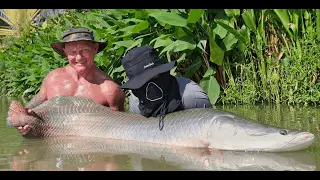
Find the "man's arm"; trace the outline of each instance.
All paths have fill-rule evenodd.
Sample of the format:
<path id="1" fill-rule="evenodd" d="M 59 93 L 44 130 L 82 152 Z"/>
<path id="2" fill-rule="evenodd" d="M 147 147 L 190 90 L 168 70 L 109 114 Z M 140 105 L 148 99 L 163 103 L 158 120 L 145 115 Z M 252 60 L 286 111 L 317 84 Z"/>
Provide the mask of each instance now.
<path id="1" fill-rule="evenodd" d="M 123 90 L 120 88 L 119 87 L 116 83 L 112 82 L 113 83 L 109 82 L 104 85 L 109 87 L 103 89 L 108 89 L 108 92 L 105 92 L 105 96 L 107 100 L 108 104 L 110 108 L 111 109 L 117 111 L 124 111 L 125 94 Z"/>
<path id="2" fill-rule="evenodd" d="M 34 115 L 34 111 L 33 113 L 32 108 L 36 107 L 41 104 L 47 99 L 46 96 L 46 88 L 45 83 L 46 85 L 46 79 L 48 78 L 45 78 L 42 83 L 40 89 L 40 90 L 25 106 L 25 107 L 27 110 L 28 114 L 33 115 Z M 22 126 L 16 127 L 19 132 L 22 136 L 26 136 L 30 130 L 29 125 L 24 125 L 26 126 Z"/>
<path id="3" fill-rule="evenodd" d="M 46 98 L 45 99 L 42 91 L 41 93 L 41 89 L 25 106 L 26 109 L 31 109 L 36 107 L 44 102 Z"/>
<path id="4" fill-rule="evenodd" d="M 44 79 L 40 87 L 40 91 L 25 105 L 26 110 L 27 109 L 31 109 L 36 107 L 41 104 L 45 101 L 47 100 L 46 91 L 46 86 L 49 75 L 50 77 L 50 72 Z"/>
<path id="5" fill-rule="evenodd" d="M 140 114 L 139 104 L 139 100 L 132 92 L 131 95 L 129 97 L 129 112 L 133 113 L 137 113 Z"/>
<path id="6" fill-rule="evenodd" d="M 198 84 L 191 80 L 186 78 L 180 77 L 178 78 L 177 79 L 177 83 L 178 82 L 183 104 L 185 109 L 200 108 L 212 108 L 212 105 L 207 94 Z"/>

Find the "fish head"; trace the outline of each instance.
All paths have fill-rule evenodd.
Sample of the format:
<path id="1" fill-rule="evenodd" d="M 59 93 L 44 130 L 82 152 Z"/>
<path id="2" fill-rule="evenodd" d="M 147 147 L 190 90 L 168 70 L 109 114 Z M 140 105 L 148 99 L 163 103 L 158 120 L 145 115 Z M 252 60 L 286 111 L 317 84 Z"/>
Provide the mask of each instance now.
<path id="1" fill-rule="evenodd" d="M 315 138 L 314 134 L 309 132 L 290 129 L 279 128 L 277 127 L 265 124 L 252 120 L 245 119 L 234 116 L 221 116 L 215 120 L 210 129 L 209 134 L 210 138 L 210 143 L 209 147 L 217 149 L 228 150 L 251 151 L 277 152 L 290 151 L 295 151 L 305 149 L 314 143 Z"/>
<path id="2" fill-rule="evenodd" d="M 265 125 L 265 128 L 258 128 L 254 130 L 250 129 L 244 130 L 242 139 L 239 139 L 239 144 L 241 148 L 245 149 L 246 146 L 248 151 L 255 151 L 276 152 L 281 152 L 296 151 L 305 149 L 312 145 L 315 139 L 314 134 L 306 131 L 302 131 L 291 129 L 286 129 L 269 126 Z M 247 145 L 245 146 L 245 141 L 247 141 Z"/>
<path id="3" fill-rule="evenodd" d="M 295 130 L 291 129 L 283 129 L 273 128 L 272 132 L 268 132 L 270 133 L 266 136 L 271 136 L 264 139 L 268 139 L 269 143 L 272 147 L 268 150 L 271 151 L 275 151 L 279 152 L 286 151 L 295 151 L 302 150 L 307 148 L 313 144 L 315 140 L 315 135 L 311 132 Z M 270 137 L 275 139 L 270 139 Z"/>

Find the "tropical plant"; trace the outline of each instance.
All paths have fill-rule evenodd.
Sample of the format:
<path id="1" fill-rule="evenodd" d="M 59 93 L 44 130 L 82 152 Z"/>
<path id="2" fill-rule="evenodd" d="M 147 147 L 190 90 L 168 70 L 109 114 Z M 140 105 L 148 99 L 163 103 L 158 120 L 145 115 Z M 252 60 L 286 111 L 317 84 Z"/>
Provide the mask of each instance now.
<path id="1" fill-rule="evenodd" d="M 93 30 L 97 39 L 108 40 L 109 44 L 105 50 L 97 55 L 95 60 L 97 65 L 114 79 L 117 83 L 122 84 L 127 78 L 120 60 L 132 48 L 144 45 L 152 45 L 159 53 L 161 58 L 170 61 L 177 60 L 178 66 L 170 72 L 174 75 L 187 77 L 200 84 L 208 94 L 212 103 L 258 103 L 262 102 L 289 103 L 316 103 L 320 96 L 317 79 L 320 67 L 316 60 L 320 52 L 316 45 L 319 41 L 320 23 L 319 10 L 243 9 L 118 9 L 94 9 L 90 10 L 68 10 L 66 14 L 61 14 L 48 20 L 39 27 L 31 26 L 30 31 L 22 33 L 21 38 L 8 37 L 2 45 L 2 52 L 0 52 L 0 80 L 8 95 L 20 95 L 31 96 L 38 92 L 42 79 L 50 70 L 67 64 L 66 60 L 52 51 L 50 43 L 60 40 L 62 32 L 71 27 L 78 26 L 87 27 Z"/>
<path id="2" fill-rule="evenodd" d="M 40 9 L 0 9 L 0 20 L 2 20 L 4 25 L 0 26 L 0 38 L 1 36 L 14 35 L 20 35 L 21 29 L 26 27 L 32 20 L 40 11 Z"/>

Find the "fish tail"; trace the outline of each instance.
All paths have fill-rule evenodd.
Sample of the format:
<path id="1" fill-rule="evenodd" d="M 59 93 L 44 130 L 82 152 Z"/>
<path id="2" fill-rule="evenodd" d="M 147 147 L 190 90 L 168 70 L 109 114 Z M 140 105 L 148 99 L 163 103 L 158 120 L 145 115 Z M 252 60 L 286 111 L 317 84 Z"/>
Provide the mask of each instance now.
<path id="1" fill-rule="evenodd" d="M 27 111 L 22 105 L 19 101 L 17 101 L 13 100 L 10 105 L 9 108 L 8 115 L 6 121 L 6 125 L 10 127 L 19 126 L 26 124 L 26 122 L 21 121 L 25 118 L 21 118 L 24 116 L 28 116 Z"/>

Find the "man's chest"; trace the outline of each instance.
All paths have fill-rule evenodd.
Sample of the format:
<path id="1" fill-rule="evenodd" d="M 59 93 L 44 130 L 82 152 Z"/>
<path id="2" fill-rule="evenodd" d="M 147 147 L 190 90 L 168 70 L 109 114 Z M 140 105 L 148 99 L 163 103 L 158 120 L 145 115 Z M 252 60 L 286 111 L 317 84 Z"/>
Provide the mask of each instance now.
<path id="1" fill-rule="evenodd" d="M 80 96 L 90 98 L 101 104 L 105 105 L 106 103 L 105 97 L 102 93 L 101 88 L 100 86 L 96 84 L 92 84 L 88 82 L 84 82 L 78 81 L 78 82 L 66 79 L 66 80 L 55 82 L 50 85 L 47 89 L 47 95 L 50 100 L 51 97 L 60 96 Z"/>

